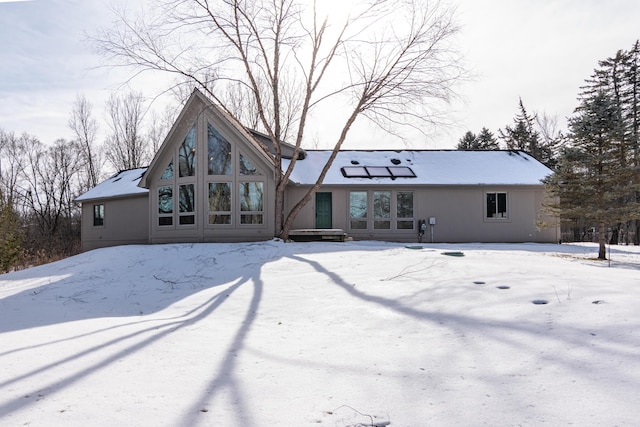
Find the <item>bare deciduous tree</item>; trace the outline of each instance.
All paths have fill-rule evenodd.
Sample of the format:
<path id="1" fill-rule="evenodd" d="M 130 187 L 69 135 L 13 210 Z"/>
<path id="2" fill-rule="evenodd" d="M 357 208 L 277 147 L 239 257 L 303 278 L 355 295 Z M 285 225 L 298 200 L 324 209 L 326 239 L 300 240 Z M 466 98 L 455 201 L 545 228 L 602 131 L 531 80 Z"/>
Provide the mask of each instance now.
<path id="1" fill-rule="evenodd" d="M 405 125 L 420 130 L 439 121 L 440 108 L 453 94 L 453 84 L 464 74 L 452 42 L 458 28 L 454 25 L 452 10 L 439 0 L 372 0 L 356 3 L 334 23 L 319 10 L 324 3 L 294 0 L 164 0 L 156 15 L 146 20 L 120 13 L 118 24 L 94 37 L 98 48 L 112 64 L 172 73 L 181 79 L 187 78 L 233 114 L 233 106 L 226 102 L 222 86 L 239 85 L 253 99 L 261 130 L 269 136 L 275 151 L 276 205 L 276 231 L 286 239 L 293 220 L 318 189 L 357 118 L 363 116 L 387 131 Z M 333 143 L 333 151 L 315 184 L 284 218 L 284 190 L 298 158 L 307 127 L 315 110 L 333 98 L 343 108 L 340 128 Z M 286 138 L 296 147 L 287 170 L 282 170 L 282 159 L 279 142 Z"/>
<path id="2" fill-rule="evenodd" d="M 113 93 L 107 102 L 110 131 L 105 144 L 105 154 L 107 159 L 116 170 L 126 170 L 146 166 L 151 156 L 150 150 L 143 137 L 143 129 L 144 101 L 141 93 L 130 92 L 121 96 Z"/>
<path id="3" fill-rule="evenodd" d="M 20 137 L 16 137 L 14 133 L 10 133 L 0 130 L 0 190 L 3 194 L 6 202 L 13 206 L 17 206 L 20 201 L 19 184 L 24 163 L 24 151 L 20 148 L 33 138 L 24 133 Z"/>
<path id="4" fill-rule="evenodd" d="M 83 189 L 87 190 L 95 186 L 100 182 L 101 176 L 101 168 L 102 164 L 99 149 L 96 145 L 96 137 L 98 126 L 96 119 L 92 115 L 93 105 L 83 96 L 77 95 L 68 124 L 69 128 L 74 132 L 86 171 L 85 172 L 86 177 L 83 181 Z"/>
<path id="5" fill-rule="evenodd" d="M 37 138 L 24 134 L 16 141 L 11 154 L 18 169 L 14 193 L 22 208 L 22 214 L 27 227 L 28 239 L 27 245 L 31 248 L 45 248 L 52 253 L 68 254 L 73 252 L 75 244 L 79 241 L 78 208 L 73 201 L 79 192 L 78 172 L 82 163 L 80 150 L 77 143 L 60 139 L 50 146 L 43 145 Z"/>
<path id="6" fill-rule="evenodd" d="M 159 148 L 175 120 L 176 115 L 174 109 L 169 106 L 167 106 L 162 113 L 157 113 L 156 111 L 152 111 L 150 120 L 148 126 L 147 138 L 151 152 L 155 153 Z"/>

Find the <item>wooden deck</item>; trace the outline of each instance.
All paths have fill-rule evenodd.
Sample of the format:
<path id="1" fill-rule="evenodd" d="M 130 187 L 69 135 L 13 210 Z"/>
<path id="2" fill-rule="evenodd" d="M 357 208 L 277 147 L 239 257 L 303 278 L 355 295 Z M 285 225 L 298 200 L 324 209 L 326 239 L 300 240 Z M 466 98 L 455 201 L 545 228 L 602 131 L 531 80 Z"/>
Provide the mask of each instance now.
<path id="1" fill-rule="evenodd" d="M 317 241 L 335 241 L 344 242 L 346 238 L 346 233 L 341 229 L 298 229 L 294 230 L 291 230 L 289 234 L 289 238 L 294 241 L 302 242 Z"/>

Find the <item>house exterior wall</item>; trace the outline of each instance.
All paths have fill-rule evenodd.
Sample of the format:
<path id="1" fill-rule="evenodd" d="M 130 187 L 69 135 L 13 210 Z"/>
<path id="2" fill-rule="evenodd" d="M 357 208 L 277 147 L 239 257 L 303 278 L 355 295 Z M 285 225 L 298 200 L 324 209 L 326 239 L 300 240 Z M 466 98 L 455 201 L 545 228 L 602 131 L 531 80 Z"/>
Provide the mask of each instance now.
<path id="1" fill-rule="evenodd" d="M 196 98 L 177 123 L 154 162 L 158 166 L 149 170 L 147 178 L 150 207 L 148 215 L 150 243 L 193 242 L 230 242 L 267 240 L 274 237 L 275 187 L 273 169 L 256 150 L 234 132 L 233 127 L 217 116 L 203 103 Z M 182 176 L 180 162 L 184 160 L 185 152 L 182 146 L 192 129 L 195 134 L 194 160 L 195 174 L 190 176 Z M 221 215 L 209 194 L 210 184 L 230 185 L 230 207 Z M 182 200 L 182 189 L 193 184 L 194 198 L 193 223 L 183 223 Z M 252 216 L 245 211 L 248 185 L 257 192 L 262 191 L 262 208 Z M 229 145 L 230 150 L 212 155 L 209 148 L 210 126 L 217 131 Z M 214 175 L 210 173 L 210 161 L 216 162 L 217 156 L 229 156 L 229 172 Z M 161 204 L 166 202 L 166 188 L 172 188 L 173 212 L 169 215 Z M 169 164 L 173 165 L 172 177 L 166 177 L 165 172 Z M 255 172 L 249 175 L 246 165 L 255 168 Z M 215 223 L 223 216 L 227 217 L 224 223 Z M 171 225 L 165 222 L 172 216 Z M 212 219 L 217 215 L 218 220 Z"/>
<path id="2" fill-rule="evenodd" d="M 358 240 L 366 239 L 407 242 L 414 242 L 418 240 L 418 221 L 434 218 L 433 242 L 557 242 L 559 238 L 559 231 L 556 226 L 545 228 L 538 228 L 540 221 L 550 219 L 539 216 L 544 199 L 544 191 L 542 186 L 434 186 L 410 187 L 377 185 L 373 186 L 332 186 L 322 187 L 319 191 L 332 193 L 332 228 L 341 228 L 351 237 Z M 350 195 L 351 191 L 366 191 L 368 195 L 368 215 L 366 229 L 354 229 L 351 225 L 349 214 Z M 390 229 L 375 229 L 372 214 L 375 209 L 373 197 L 373 192 L 391 192 Z M 411 229 L 397 229 L 396 196 L 398 192 L 413 192 L 413 223 Z M 487 193 L 505 193 L 507 198 L 507 217 L 497 218 L 487 218 Z M 292 229 L 315 228 L 315 200 L 313 200 L 303 209 L 294 222 Z M 289 186 L 287 197 L 287 212 L 301 198 L 308 187 Z M 431 228 L 428 224 L 422 242 L 431 242 Z M 409 221 L 403 221 L 405 226 Z"/>
<path id="3" fill-rule="evenodd" d="M 82 220 L 81 225 L 82 247 L 83 251 L 112 246 L 130 244 L 147 244 L 149 239 L 149 231 L 148 217 L 149 206 L 147 194 L 143 194 L 138 196 L 118 199 L 106 199 L 82 202 Z M 94 205 L 104 205 L 104 218 L 103 225 L 94 225 Z"/>

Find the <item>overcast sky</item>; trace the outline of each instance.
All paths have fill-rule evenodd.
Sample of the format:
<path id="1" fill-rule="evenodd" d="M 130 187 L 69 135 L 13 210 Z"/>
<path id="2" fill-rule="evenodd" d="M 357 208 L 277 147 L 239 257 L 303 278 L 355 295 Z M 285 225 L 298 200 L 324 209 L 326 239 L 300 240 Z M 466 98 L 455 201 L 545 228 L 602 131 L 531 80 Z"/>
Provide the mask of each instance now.
<path id="1" fill-rule="evenodd" d="M 468 129 L 477 134 L 483 126 L 497 134 L 497 130 L 511 123 L 517 111 L 519 96 L 530 111 L 557 116 L 562 127 L 577 104 L 576 98 L 580 87 L 597 66 L 598 61 L 613 56 L 620 49 L 629 49 L 640 36 L 640 2 L 635 0 L 461 0 L 457 2 L 458 21 L 460 25 L 459 44 L 469 68 L 476 76 L 474 80 L 461 86 L 458 91 L 466 103 L 456 105 L 450 116 L 457 121 L 456 126 L 428 139 L 420 139 L 412 144 L 412 148 L 452 148 Z M 101 108 L 109 94 L 125 80 L 123 73 L 96 67 L 102 62 L 84 41 L 86 33 L 108 24 L 112 19 L 107 8 L 108 0 L 56 0 L 0 1 L 0 128 L 15 133 L 27 132 L 49 144 L 58 138 L 72 138 L 67 123 L 76 94 L 84 94 L 94 105 L 96 117 L 102 122 L 105 118 Z M 133 89 L 147 91 L 146 96 L 163 84 L 146 80 Z M 354 143 L 371 139 L 361 134 L 353 136 Z M 380 142 L 382 148 L 390 148 L 388 143 Z"/>

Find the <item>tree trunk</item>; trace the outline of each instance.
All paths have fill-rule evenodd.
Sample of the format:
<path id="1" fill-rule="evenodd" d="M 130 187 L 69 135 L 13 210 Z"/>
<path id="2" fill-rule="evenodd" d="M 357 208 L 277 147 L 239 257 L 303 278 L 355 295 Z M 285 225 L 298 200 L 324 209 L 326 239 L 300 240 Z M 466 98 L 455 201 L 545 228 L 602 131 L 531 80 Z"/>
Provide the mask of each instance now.
<path id="1" fill-rule="evenodd" d="M 606 246 L 607 240 L 605 224 L 604 222 L 599 222 L 598 227 L 598 233 L 599 247 L 598 260 L 607 260 L 606 253 Z"/>

